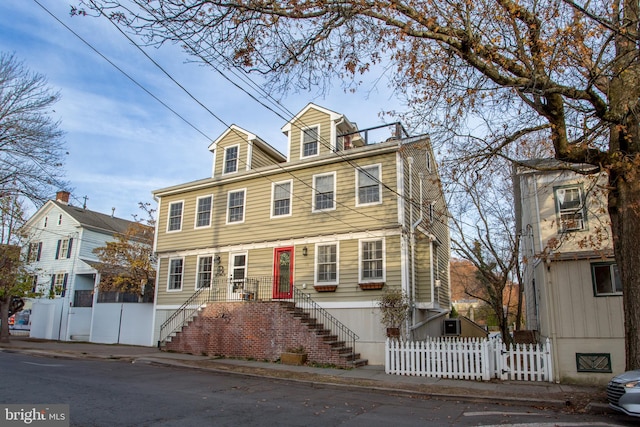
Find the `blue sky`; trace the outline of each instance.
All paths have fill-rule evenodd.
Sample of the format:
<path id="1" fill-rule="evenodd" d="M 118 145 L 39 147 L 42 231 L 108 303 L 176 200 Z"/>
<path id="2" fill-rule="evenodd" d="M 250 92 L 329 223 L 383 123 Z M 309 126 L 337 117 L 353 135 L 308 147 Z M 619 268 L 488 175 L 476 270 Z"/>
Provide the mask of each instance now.
<path id="1" fill-rule="evenodd" d="M 175 46 L 145 49 L 147 53 L 223 122 L 215 118 L 174 83 L 105 19 L 69 17 L 70 1 L 55 0 L 1 0 L 0 5 L 0 51 L 13 53 L 32 71 L 45 75 L 51 88 L 60 92 L 62 98 L 55 106 L 54 118 L 60 119 L 69 153 L 65 160 L 66 178 L 70 183 L 72 192 L 71 204 L 82 206 L 86 195 L 88 209 L 110 214 L 114 207 L 116 216 L 128 219 L 138 212 L 138 202 L 152 202 L 153 190 L 210 176 L 212 156 L 206 147 L 233 123 L 256 134 L 286 154 L 286 138 L 279 130 L 286 122 L 211 69 L 188 61 L 188 57 Z M 284 107 L 295 114 L 310 101 L 343 114 L 363 128 L 381 124 L 378 112 L 400 107 L 383 86 L 364 83 L 362 92 L 348 93 L 337 87 L 322 98 L 310 93 L 290 95 L 280 101 Z M 189 121 L 193 127 L 163 106 L 89 47 L 42 8 L 39 3 L 146 89 Z"/>

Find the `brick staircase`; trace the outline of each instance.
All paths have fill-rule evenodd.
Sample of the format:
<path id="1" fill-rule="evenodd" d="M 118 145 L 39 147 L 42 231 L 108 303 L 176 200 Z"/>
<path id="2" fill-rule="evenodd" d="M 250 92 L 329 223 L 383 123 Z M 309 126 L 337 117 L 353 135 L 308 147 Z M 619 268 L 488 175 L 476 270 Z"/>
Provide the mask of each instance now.
<path id="1" fill-rule="evenodd" d="M 309 352 L 309 361 L 314 363 L 332 365 L 348 368 L 354 368 L 367 365 L 368 361 L 362 358 L 344 340 L 339 338 L 339 331 L 334 332 L 315 318 L 311 314 L 291 301 L 247 302 L 210 302 L 193 311 L 185 320 L 183 324 L 159 343 L 159 348 L 166 351 L 203 355 L 252 358 L 258 360 L 278 360 L 282 351 L 289 347 L 303 346 Z"/>
<path id="2" fill-rule="evenodd" d="M 326 329 L 324 325 L 320 323 L 302 308 L 296 306 L 294 302 L 281 302 L 282 307 L 301 323 L 307 327 L 309 331 L 316 335 L 320 339 L 323 344 L 328 345 L 333 353 L 338 355 L 343 362 L 344 366 L 357 367 L 366 366 L 369 360 L 361 358 L 359 353 L 355 353 L 353 348 L 346 345 L 346 341 L 342 340 L 329 329 Z"/>

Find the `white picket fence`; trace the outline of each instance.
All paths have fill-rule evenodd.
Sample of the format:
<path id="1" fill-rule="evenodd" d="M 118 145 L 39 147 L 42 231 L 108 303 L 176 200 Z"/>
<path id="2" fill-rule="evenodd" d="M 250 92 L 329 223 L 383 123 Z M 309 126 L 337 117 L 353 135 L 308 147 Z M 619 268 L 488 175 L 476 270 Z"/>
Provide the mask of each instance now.
<path id="1" fill-rule="evenodd" d="M 541 381 L 553 381 L 551 346 L 549 339 L 543 344 L 513 344 L 509 349 L 500 339 L 493 339 L 449 337 L 437 337 L 422 341 L 402 341 L 395 339 L 387 339 L 385 345 L 385 373 L 390 374 L 490 381 L 493 377 L 504 380 Z"/>

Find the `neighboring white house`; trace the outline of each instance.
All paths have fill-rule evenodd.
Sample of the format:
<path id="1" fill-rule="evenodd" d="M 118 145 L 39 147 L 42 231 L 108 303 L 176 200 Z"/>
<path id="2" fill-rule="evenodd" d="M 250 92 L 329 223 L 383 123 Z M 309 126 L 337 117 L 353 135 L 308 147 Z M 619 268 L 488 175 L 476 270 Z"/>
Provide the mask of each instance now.
<path id="1" fill-rule="evenodd" d="M 31 274 L 34 286 L 33 290 L 42 296 L 32 300 L 30 337 L 66 341 L 76 340 L 104 343 L 118 343 L 144 345 L 152 345 L 153 303 L 132 304 L 116 299 L 109 303 L 109 298 L 99 298 L 98 286 L 100 278 L 98 272 L 91 264 L 98 262 L 94 249 L 114 240 L 114 235 L 124 233 L 133 222 L 68 204 L 70 193 L 62 191 L 57 193 L 55 201 L 48 201 L 27 221 L 24 227 L 28 236 L 26 251 L 27 266 Z"/>
<path id="2" fill-rule="evenodd" d="M 624 371 L 625 363 L 624 336 L 624 322 L 622 290 L 612 249 L 610 223 L 606 207 L 606 175 L 585 175 L 567 170 L 543 170 L 556 167 L 560 164 L 551 158 L 529 162 L 536 169 L 517 167 L 514 176 L 518 229 L 522 234 L 521 250 L 526 261 L 524 267 L 524 285 L 528 328 L 538 331 L 541 338 L 550 338 L 552 342 L 555 380 L 560 382 L 605 384 L 613 375 Z"/>

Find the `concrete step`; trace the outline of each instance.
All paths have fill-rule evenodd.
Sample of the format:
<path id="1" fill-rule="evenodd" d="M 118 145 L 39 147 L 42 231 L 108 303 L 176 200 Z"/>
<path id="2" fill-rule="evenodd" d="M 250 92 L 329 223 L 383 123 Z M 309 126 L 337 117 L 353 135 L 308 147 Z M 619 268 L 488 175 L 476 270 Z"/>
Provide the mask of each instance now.
<path id="1" fill-rule="evenodd" d="M 368 360 L 366 359 L 356 359 L 358 360 L 351 361 L 351 365 L 355 367 L 355 368 L 365 366 L 369 365 L 368 364 Z"/>

